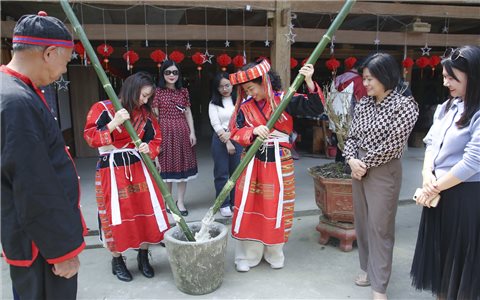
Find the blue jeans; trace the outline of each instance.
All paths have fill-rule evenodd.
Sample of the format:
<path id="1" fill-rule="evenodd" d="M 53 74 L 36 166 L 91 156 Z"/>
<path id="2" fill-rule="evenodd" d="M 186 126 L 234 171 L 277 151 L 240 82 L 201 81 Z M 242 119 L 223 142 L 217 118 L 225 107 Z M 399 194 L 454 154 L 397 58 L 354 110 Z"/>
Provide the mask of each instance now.
<path id="1" fill-rule="evenodd" d="M 240 160 L 241 153 L 243 149 L 240 145 L 232 141 L 236 149 L 236 153 L 230 156 L 227 151 L 226 144 L 222 143 L 215 132 L 212 136 L 211 152 L 214 162 L 214 181 L 216 193 L 217 198 L 226 183 L 228 179 L 238 165 Z M 231 192 L 229 197 L 227 197 L 221 206 L 222 208 L 232 206 L 234 205 L 234 200 L 235 188 L 233 188 Z"/>

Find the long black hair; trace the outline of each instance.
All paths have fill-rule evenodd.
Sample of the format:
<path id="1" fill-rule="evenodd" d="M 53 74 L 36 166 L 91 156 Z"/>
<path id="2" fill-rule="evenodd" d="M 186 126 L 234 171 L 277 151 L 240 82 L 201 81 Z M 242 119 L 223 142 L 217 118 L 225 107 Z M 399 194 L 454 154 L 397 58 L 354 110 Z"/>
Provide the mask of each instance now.
<path id="1" fill-rule="evenodd" d="M 181 70 L 178 64 L 171 60 L 167 60 L 163 62 L 159 72 L 158 85 L 159 88 L 166 88 L 166 83 L 164 75 L 164 71 L 169 68 L 169 67 L 174 66 L 178 69 L 178 73 L 179 72 L 177 81 L 175 83 L 175 87 L 177 90 L 182 88 L 183 87 L 182 76 Z"/>
<path id="2" fill-rule="evenodd" d="M 119 95 L 122 105 L 130 114 L 138 107 L 138 101 L 140 97 L 141 91 L 143 87 L 150 86 L 152 87 L 152 92 L 151 96 L 146 104 L 141 106 L 145 107 L 148 112 L 152 112 L 150 106 L 153 100 L 155 88 L 155 84 L 153 79 L 151 75 L 147 72 L 141 71 L 129 76 L 124 82 L 121 88 Z"/>
<path id="3" fill-rule="evenodd" d="M 459 82 L 459 80 L 452 70 L 456 69 L 466 74 L 467 80 L 465 97 L 464 102 L 464 111 L 456 124 L 458 128 L 462 128 L 468 126 L 474 114 L 480 110 L 480 89 L 478 85 L 480 81 L 480 47 L 468 45 L 456 49 L 452 55 L 461 54 L 453 60 L 450 56 L 443 59 L 441 63 L 447 74 Z M 453 99 L 451 97 L 447 105 L 447 109 L 450 107 Z"/>
<path id="4" fill-rule="evenodd" d="M 211 103 L 224 108 L 222 99 L 223 97 L 220 93 L 218 89 L 220 85 L 221 79 L 225 79 L 229 80 L 229 74 L 225 72 L 218 72 L 212 80 L 211 90 Z M 232 99 L 233 104 L 235 105 L 237 96 L 236 93 L 236 89 L 232 87 L 231 97 Z"/>

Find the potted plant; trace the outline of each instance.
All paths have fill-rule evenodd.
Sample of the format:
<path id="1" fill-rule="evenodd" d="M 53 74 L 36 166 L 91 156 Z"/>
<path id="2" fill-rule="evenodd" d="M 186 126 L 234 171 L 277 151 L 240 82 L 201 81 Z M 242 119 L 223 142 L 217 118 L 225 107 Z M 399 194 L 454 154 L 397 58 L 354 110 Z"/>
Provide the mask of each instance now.
<path id="1" fill-rule="evenodd" d="M 319 223 L 316 228 L 320 233 L 319 243 L 323 244 L 327 244 L 331 236 L 340 239 L 340 249 L 344 251 L 348 251 L 352 250 L 352 245 L 356 237 L 353 223 L 354 221 L 352 191 L 352 182 L 348 166 L 341 162 L 334 162 L 323 165 L 312 167 L 308 169 L 309 175 L 313 177 L 315 192 L 315 201 L 322 213 L 320 217 Z M 330 122 L 330 128 L 337 134 L 338 148 L 343 151 L 345 142 L 352 119 L 351 110 L 351 102 L 353 91 L 353 84 L 350 84 L 347 88 L 340 92 L 335 89 L 333 80 L 330 87 L 324 87 L 326 101 L 325 110 Z"/>

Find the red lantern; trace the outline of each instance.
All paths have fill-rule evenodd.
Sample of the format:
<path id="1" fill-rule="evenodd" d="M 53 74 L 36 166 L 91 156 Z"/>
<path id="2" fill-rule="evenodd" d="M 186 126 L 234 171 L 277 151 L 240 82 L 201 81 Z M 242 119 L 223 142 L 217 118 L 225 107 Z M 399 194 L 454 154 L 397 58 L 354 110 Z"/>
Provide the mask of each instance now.
<path id="1" fill-rule="evenodd" d="M 433 55 L 430 57 L 429 64 L 432 69 L 432 77 L 433 77 L 436 67 L 441 61 L 441 59 L 440 57 L 436 55 Z"/>
<path id="2" fill-rule="evenodd" d="M 113 47 L 110 45 L 105 43 L 100 45 L 97 48 L 97 53 L 105 58 L 105 57 L 109 57 L 114 51 Z"/>
<path id="3" fill-rule="evenodd" d="M 423 56 L 415 60 L 416 65 L 422 69 L 426 67 L 428 64 L 429 66 L 430 60 L 425 56 Z"/>
<path id="4" fill-rule="evenodd" d="M 201 66 L 203 63 L 203 58 L 202 56 L 203 54 L 199 52 L 195 52 L 192 56 L 192 60 L 196 65 Z"/>
<path id="5" fill-rule="evenodd" d="M 432 68 L 434 72 L 436 66 L 441 62 L 441 58 L 440 57 L 436 55 L 432 55 L 430 58 L 429 64 Z"/>
<path id="6" fill-rule="evenodd" d="M 109 45 L 104 43 L 104 44 L 99 45 L 97 48 L 97 53 L 102 56 L 103 56 L 103 61 L 105 64 L 105 69 L 108 70 L 108 64 L 109 60 L 108 57 L 112 54 L 114 50 L 112 46 Z"/>
<path id="7" fill-rule="evenodd" d="M 83 60 L 84 65 L 90 64 L 90 60 L 82 43 L 81 42 L 77 42 L 74 46 L 74 51 L 80 56 L 81 60 Z"/>
<path id="8" fill-rule="evenodd" d="M 290 60 L 290 65 L 291 69 L 294 69 L 298 64 L 298 62 L 295 58 L 291 57 Z"/>
<path id="9" fill-rule="evenodd" d="M 440 63 L 441 59 L 439 56 L 433 55 L 430 58 L 430 60 L 429 65 L 433 68 L 434 68 Z"/>
<path id="10" fill-rule="evenodd" d="M 425 56 L 419 57 L 421 58 L 416 59 L 415 64 L 419 67 L 421 68 L 421 78 L 423 78 L 423 70 L 428 64 L 429 66 L 430 60 Z"/>
<path id="11" fill-rule="evenodd" d="M 192 56 L 192 61 L 197 65 L 198 75 L 200 79 L 201 77 L 201 72 L 202 68 L 201 64 L 202 65 L 204 61 L 203 56 L 203 54 L 199 52 L 195 52 Z"/>
<path id="12" fill-rule="evenodd" d="M 232 60 L 232 59 L 229 55 L 224 53 L 218 56 L 217 57 L 217 63 L 222 67 L 221 69 L 222 71 L 226 71 L 228 65 L 231 64 Z"/>
<path id="13" fill-rule="evenodd" d="M 402 61 L 402 64 L 404 68 L 409 68 L 413 66 L 414 62 L 412 58 L 408 57 L 406 58 Z"/>
<path id="14" fill-rule="evenodd" d="M 358 60 L 354 57 L 349 57 L 344 60 L 344 64 L 345 68 L 349 70 L 352 69 L 357 61 Z"/>
<path id="15" fill-rule="evenodd" d="M 184 60 L 185 56 L 183 53 L 177 50 L 174 50 L 169 56 L 169 58 L 173 61 L 178 64 L 180 63 Z"/>
<path id="16" fill-rule="evenodd" d="M 162 62 L 166 59 L 166 55 L 162 50 L 158 49 L 156 50 L 155 50 L 150 53 L 150 57 L 153 61 L 157 63 L 157 66 L 160 70 Z"/>
<path id="17" fill-rule="evenodd" d="M 76 42 L 78 43 L 75 43 L 74 47 L 74 51 L 79 55 L 82 60 L 86 54 L 85 48 L 84 47 L 82 43 L 80 42 Z"/>
<path id="18" fill-rule="evenodd" d="M 162 50 L 158 49 L 156 50 L 155 50 L 150 53 L 150 57 L 154 62 L 159 63 L 163 62 L 165 60 L 166 56 L 166 55 Z"/>
<path id="19" fill-rule="evenodd" d="M 340 62 L 335 58 L 333 57 L 326 61 L 326 66 L 332 73 L 332 74 L 336 73 L 336 71 L 340 65 Z"/>
<path id="20" fill-rule="evenodd" d="M 134 64 L 139 60 L 139 56 L 135 51 L 131 50 L 129 50 L 123 54 L 123 58 L 127 63 L 127 69 L 132 69 Z"/>
<path id="21" fill-rule="evenodd" d="M 404 75 L 405 78 L 407 73 L 408 75 L 408 69 L 412 67 L 414 64 L 414 62 L 412 58 L 408 57 L 406 57 L 402 62 L 403 69 Z"/>
<path id="22" fill-rule="evenodd" d="M 233 63 L 236 68 L 240 68 L 245 65 L 245 57 L 239 54 L 235 56 L 232 61 L 233 61 Z"/>

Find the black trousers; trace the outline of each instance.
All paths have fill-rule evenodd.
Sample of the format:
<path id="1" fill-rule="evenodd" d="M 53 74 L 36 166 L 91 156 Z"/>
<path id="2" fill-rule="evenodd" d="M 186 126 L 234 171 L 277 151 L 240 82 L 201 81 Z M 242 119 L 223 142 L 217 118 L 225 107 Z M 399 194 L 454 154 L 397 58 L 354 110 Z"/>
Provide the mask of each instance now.
<path id="1" fill-rule="evenodd" d="M 77 275 L 69 279 L 57 276 L 52 271 L 52 265 L 48 264 L 44 258 L 40 254 L 30 267 L 22 267 L 10 266 L 10 275 L 14 289 L 22 300 L 39 299 L 58 299 L 63 300 L 76 299 L 77 289 Z"/>

